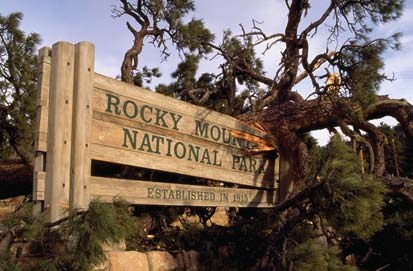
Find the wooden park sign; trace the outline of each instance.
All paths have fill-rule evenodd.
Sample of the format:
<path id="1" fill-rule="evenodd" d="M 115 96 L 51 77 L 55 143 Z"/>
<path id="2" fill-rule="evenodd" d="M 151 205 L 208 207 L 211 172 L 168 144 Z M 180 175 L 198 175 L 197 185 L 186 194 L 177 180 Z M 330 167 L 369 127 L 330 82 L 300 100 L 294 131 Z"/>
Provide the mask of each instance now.
<path id="1" fill-rule="evenodd" d="M 262 155 L 250 155 L 255 150 L 273 150 L 272 146 L 265 139 L 265 133 L 228 116 L 109 78 L 94 72 L 94 45 L 83 41 L 75 45 L 65 42 L 58 42 L 51 48 L 41 48 L 39 55 L 39 89 L 37 99 L 37 115 L 35 145 L 36 154 L 33 193 L 35 201 L 43 201 L 49 220 L 53 221 L 62 217 L 62 208 L 82 209 L 87 208 L 91 199 L 97 198 L 110 202 L 117 196 L 135 204 L 202 206 L 270 207 L 277 203 L 277 183 L 279 179 L 279 159 Z M 91 160 L 135 166 L 246 186 L 251 188 L 231 188 L 178 184 L 173 181 L 167 183 L 142 180 L 128 180 L 91 176 Z"/>

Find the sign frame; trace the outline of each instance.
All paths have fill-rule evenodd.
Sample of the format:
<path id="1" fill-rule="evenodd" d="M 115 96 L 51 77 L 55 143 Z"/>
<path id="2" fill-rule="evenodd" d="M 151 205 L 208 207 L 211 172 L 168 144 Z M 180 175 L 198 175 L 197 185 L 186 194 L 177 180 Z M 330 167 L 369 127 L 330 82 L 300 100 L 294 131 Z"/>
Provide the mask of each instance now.
<path id="1" fill-rule="evenodd" d="M 33 182 L 33 198 L 35 202 L 43 202 L 47 220 L 53 222 L 63 217 L 65 209 L 87 209 L 91 199 L 98 199 L 109 202 L 115 197 L 123 197 L 133 204 L 144 204 L 188 206 L 270 207 L 278 203 L 279 160 L 274 157 L 266 158 L 262 155 L 251 155 L 256 150 L 274 150 L 265 133 L 232 117 L 130 85 L 94 72 L 94 45 L 88 42 L 80 42 L 74 45 L 67 42 L 57 42 L 51 48 L 45 47 L 39 51 L 39 82 L 36 102 L 37 114 L 35 133 L 35 156 Z M 172 182 L 162 183 L 143 180 L 126 180 L 91 176 L 91 160 L 149 168 L 252 187 L 248 189 L 189 185 Z M 205 166 L 212 170 L 204 171 Z"/>

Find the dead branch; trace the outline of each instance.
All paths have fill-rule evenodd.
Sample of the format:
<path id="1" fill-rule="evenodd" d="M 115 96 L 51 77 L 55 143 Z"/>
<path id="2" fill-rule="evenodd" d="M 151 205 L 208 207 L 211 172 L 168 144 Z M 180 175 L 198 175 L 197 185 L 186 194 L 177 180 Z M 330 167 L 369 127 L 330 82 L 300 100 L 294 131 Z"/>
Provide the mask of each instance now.
<path id="1" fill-rule="evenodd" d="M 371 144 L 360 134 L 356 133 L 356 132 L 349 129 L 347 125 L 348 124 L 343 123 L 339 125 L 341 129 L 344 134 L 349 137 L 353 140 L 366 146 L 369 152 L 370 164 L 370 168 L 369 172 L 373 174 L 375 162 L 375 157 L 373 148 Z"/>

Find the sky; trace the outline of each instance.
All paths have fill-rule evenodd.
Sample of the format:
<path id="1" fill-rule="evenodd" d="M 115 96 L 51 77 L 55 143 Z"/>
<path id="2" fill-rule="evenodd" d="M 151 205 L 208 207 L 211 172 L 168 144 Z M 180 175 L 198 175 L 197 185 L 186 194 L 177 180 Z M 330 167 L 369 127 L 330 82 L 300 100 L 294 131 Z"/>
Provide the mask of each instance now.
<path id="1" fill-rule="evenodd" d="M 82 41 L 88 41 L 95 44 L 95 71 L 104 75 L 114 77 L 120 74 L 121 63 L 124 53 L 132 46 L 132 36 L 125 26 L 126 18 L 112 18 L 112 8 L 119 3 L 114 0 L 43 0 L 39 1 L 27 0 L 0 0 L 0 12 L 3 16 L 16 11 L 22 12 L 24 16 L 21 28 L 27 33 L 34 32 L 39 33 L 42 38 L 41 46 L 49 46 L 58 41 L 66 41 L 74 43 Z M 235 35 L 241 33 L 240 23 L 248 30 L 252 25 L 252 18 L 263 23 L 259 24 L 265 32 L 271 34 L 284 31 L 287 15 L 284 0 L 195 0 L 196 11 L 194 16 L 203 19 L 205 24 L 216 36 L 215 43 L 219 44 L 224 29 L 231 29 Z M 384 82 L 381 87 L 380 94 L 386 94 L 393 98 L 404 98 L 413 104 L 413 92 L 411 88 L 413 81 L 413 1 L 406 1 L 406 7 L 402 16 L 397 22 L 375 27 L 374 34 L 381 37 L 386 37 L 396 32 L 402 32 L 402 49 L 398 51 L 393 51 L 385 53 L 385 73 L 396 78 L 394 82 Z M 171 80 L 170 75 L 174 70 L 181 59 L 179 55 L 173 52 L 168 61 L 161 61 L 160 51 L 147 43 L 140 58 L 140 66 L 159 67 L 163 75 L 152 84 L 167 83 Z M 279 62 L 281 47 L 274 47 L 263 56 L 264 47 L 260 47 L 257 52 L 264 62 L 264 68 L 268 77 L 273 77 Z M 310 41 L 310 55 L 326 50 L 326 42 L 327 32 L 320 29 L 318 35 Z M 309 23 L 320 15 L 327 1 L 312 1 L 312 7 L 303 23 Z M 201 63 L 199 72 L 214 72 L 219 64 L 219 59 L 210 59 L 212 55 Z M 321 145 L 327 144 L 329 134 L 324 130 L 311 133 L 318 139 Z M 308 82 L 304 82 L 295 89 L 305 96 L 312 92 Z M 383 121 L 393 125 L 397 123 L 389 117 L 375 122 L 376 124 Z M 334 48 L 334 44 L 330 44 L 329 49 Z"/>

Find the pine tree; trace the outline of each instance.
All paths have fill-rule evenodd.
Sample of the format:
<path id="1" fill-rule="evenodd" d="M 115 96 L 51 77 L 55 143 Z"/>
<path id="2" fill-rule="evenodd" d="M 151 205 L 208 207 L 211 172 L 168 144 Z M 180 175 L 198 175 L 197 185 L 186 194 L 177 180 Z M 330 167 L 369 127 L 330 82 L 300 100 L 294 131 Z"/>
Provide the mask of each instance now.
<path id="1" fill-rule="evenodd" d="M 1 158 L 7 157 L 11 150 L 15 151 L 27 165 L 31 166 L 32 162 L 33 130 L 35 114 L 35 102 L 37 75 L 37 59 L 35 54 L 36 48 L 40 41 L 39 35 L 34 33 L 26 35 L 23 31 L 19 29 L 21 21 L 24 16 L 20 13 L 13 13 L 7 16 L 0 15 L 0 142 Z"/>
<path id="2" fill-rule="evenodd" d="M 121 69 L 121 80 L 133 84 L 134 72 L 138 68 L 139 58 L 146 38 L 150 39 L 150 43 L 161 49 L 161 53 L 165 59 L 170 55 L 168 39 L 181 52 L 188 51 L 186 52 L 202 54 L 212 51 L 206 44 L 213 40 L 214 36 L 209 31 L 201 20 L 193 18 L 188 22 L 184 22 L 185 17 L 196 9 L 192 0 L 138 0 L 134 1 L 120 0 L 121 4 L 113 9 L 113 13 L 115 17 L 126 15 L 133 19 L 133 23 L 127 22 L 127 26 L 134 38 L 133 46 L 125 53 Z M 144 71 L 138 73 L 144 73 Z"/>
<path id="3" fill-rule="evenodd" d="M 413 106 L 405 100 L 398 100 L 377 94 L 381 83 L 388 78 L 381 72 L 384 66 L 383 55 L 388 49 L 399 49 L 399 33 L 386 38 L 376 38 L 371 34 L 374 27 L 397 20 L 401 15 L 405 2 L 401 0 L 378 1 L 324 1 L 323 10 L 314 12 L 315 19 L 306 25 L 304 18 L 313 11 L 310 0 L 287 0 L 285 4 L 288 15 L 284 33 L 265 33 L 263 23 L 253 19 L 250 32 L 242 25 L 239 36 L 225 30 L 222 44 L 216 45 L 204 41 L 222 60 L 219 75 L 205 74 L 196 79 L 199 54 L 187 53 L 186 58 L 173 74 L 174 82 L 158 86 L 156 91 L 235 116 L 246 122 L 260 125 L 277 143 L 277 150 L 284 161 L 290 165 L 293 192 L 269 213 L 261 217 L 258 211 L 245 210 L 250 216 L 268 219 L 268 224 L 261 230 L 266 233 L 265 248 L 253 270 L 279 270 L 288 267 L 294 270 L 344 270 L 348 268 L 339 259 L 355 251 L 354 242 L 367 243 L 392 221 L 382 210 L 390 202 L 384 200 L 385 187 L 380 178 L 386 173 L 386 134 L 368 121 L 385 116 L 393 116 L 399 121 L 407 138 L 413 136 Z M 311 131 L 325 128 L 334 132 L 337 126 L 352 140 L 354 148 L 368 151 L 367 173 L 362 172 L 359 158 L 352 148 L 335 136 L 327 148 L 316 147 L 307 134 Z M 280 64 L 272 72 L 273 76 L 269 77 L 264 73 L 261 62 L 254 51 L 257 45 L 265 45 L 265 51 L 282 48 Z M 329 35 L 326 41 L 326 50 L 313 55 L 311 40 L 327 23 Z M 306 98 L 296 91 L 296 86 L 304 79 L 311 83 L 312 95 Z M 327 239 L 327 247 L 321 247 L 313 241 L 320 235 Z M 410 213 L 402 213 L 395 219 L 403 226 Z M 328 85 L 325 80 L 333 74 L 339 79 Z M 258 251 L 252 244 L 251 251 Z M 356 262 L 363 265 L 362 258 Z M 331 44 L 339 45 L 333 49 Z"/>

